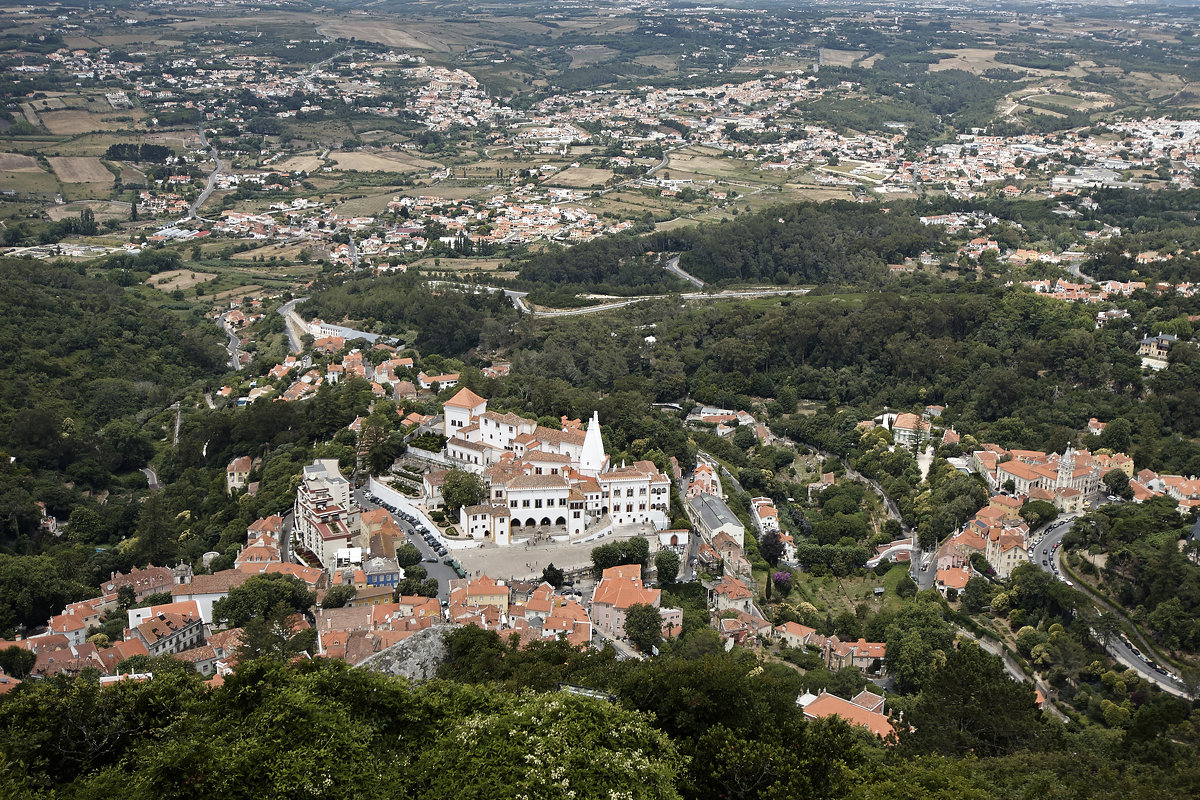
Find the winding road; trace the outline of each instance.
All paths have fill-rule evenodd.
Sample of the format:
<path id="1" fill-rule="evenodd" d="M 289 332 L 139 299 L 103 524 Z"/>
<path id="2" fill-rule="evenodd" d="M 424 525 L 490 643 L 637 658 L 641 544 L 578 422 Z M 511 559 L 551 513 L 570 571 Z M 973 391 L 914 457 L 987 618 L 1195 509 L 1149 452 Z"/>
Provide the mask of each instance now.
<path id="1" fill-rule="evenodd" d="M 1157 670 L 1139 656 L 1133 645 L 1118 635 L 1112 635 L 1106 645 L 1107 653 L 1125 667 L 1134 669 L 1140 676 L 1176 696 L 1187 697 L 1187 692 L 1183 685 Z M 1078 516 L 1068 516 L 1052 525 L 1038 542 L 1031 553 L 1031 559 L 1039 568 L 1072 585 L 1064 575 L 1061 559 L 1062 553 L 1061 543 L 1064 536 L 1072 528 Z M 1098 611 L 1125 618 L 1125 614 L 1110 603 L 1101 602 L 1080 588 L 1096 606 Z"/>
<path id="2" fill-rule="evenodd" d="M 703 289 L 705 285 L 704 281 L 682 270 L 679 265 L 680 261 L 680 255 L 675 255 L 666 261 L 664 265 L 667 271 L 692 284 L 699 289 Z"/>
<path id="3" fill-rule="evenodd" d="M 230 365 L 233 370 L 240 371 L 242 367 L 239 356 L 240 340 L 226 320 L 223 314 L 218 320 L 219 325 L 228 338 L 226 348 L 230 355 Z"/>

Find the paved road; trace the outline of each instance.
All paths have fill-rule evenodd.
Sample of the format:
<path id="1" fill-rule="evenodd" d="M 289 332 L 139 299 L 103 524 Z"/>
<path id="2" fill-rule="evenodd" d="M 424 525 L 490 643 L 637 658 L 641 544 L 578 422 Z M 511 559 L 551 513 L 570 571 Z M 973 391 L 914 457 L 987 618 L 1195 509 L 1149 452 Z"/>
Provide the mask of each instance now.
<path id="1" fill-rule="evenodd" d="M 290 541 L 294 527 L 294 511 L 290 510 L 283 518 L 283 524 L 280 541 L 280 555 L 283 562 L 287 563 L 292 561 L 292 555 L 290 545 Z"/>
<path id="2" fill-rule="evenodd" d="M 157 474 L 154 468 L 149 464 L 140 470 L 147 478 L 150 491 L 158 491 L 161 487 L 158 481 Z"/>
<path id="3" fill-rule="evenodd" d="M 423 537 L 417 534 L 411 524 L 397 516 L 393 515 L 393 519 L 405 533 L 409 542 L 415 546 L 420 551 L 423 561 L 421 565 L 426 569 L 429 577 L 434 578 L 438 581 L 438 600 L 448 600 L 450 588 L 449 581 L 458 577 L 448 565 L 442 563 L 441 559 L 426 542 Z M 364 510 L 371 510 L 381 507 L 369 500 L 363 490 L 356 490 L 355 494 L 358 502 Z M 428 559 L 435 559 L 431 563 Z M 452 551 L 449 557 L 453 557 Z"/>
<path id="4" fill-rule="evenodd" d="M 680 255 L 675 255 L 666 262 L 664 266 L 667 271 L 688 282 L 700 289 L 704 288 L 705 284 L 702 280 L 684 271 L 679 267 L 680 259 Z"/>
<path id="5" fill-rule="evenodd" d="M 198 211 L 207 200 L 214 190 L 217 181 L 224 172 L 225 168 L 215 147 L 210 147 L 211 157 L 215 163 L 215 167 L 208 177 L 205 188 L 199 196 L 189 207 L 187 216 L 183 219 L 199 219 Z M 203 146 L 209 147 L 203 121 L 198 126 L 200 140 Z"/>
<path id="6" fill-rule="evenodd" d="M 309 298 L 296 298 L 282 305 L 277 311 L 285 320 L 285 328 L 289 342 L 290 349 L 294 353 L 301 353 L 303 349 L 301 338 L 305 330 L 305 323 L 294 310 L 295 306 Z"/>
<path id="7" fill-rule="evenodd" d="M 239 358 L 240 340 L 222 315 L 218 320 L 218 324 L 228 337 L 226 344 L 226 348 L 230 355 L 230 365 L 232 369 L 239 371 L 243 368 Z"/>
<path id="8" fill-rule="evenodd" d="M 1078 516 L 1070 515 L 1053 524 L 1034 547 L 1030 557 L 1039 568 L 1072 585 L 1062 571 L 1061 557 L 1062 551 L 1061 542 L 1066 533 L 1071 529 Z M 1130 643 L 1123 641 L 1120 636 L 1113 635 L 1106 648 L 1110 656 L 1127 668 L 1132 668 L 1144 678 L 1158 685 L 1166 691 L 1181 696 L 1186 696 L 1182 684 L 1157 671 L 1141 658 Z M 1111 614 L 1115 607 L 1097 609 Z"/>
<path id="9" fill-rule="evenodd" d="M 550 310 L 535 309 L 524 300 L 528 293 L 499 287 L 431 280 L 430 285 L 442 285 L 453 286 L 476 292 L 503 292 L 511 300 L 518 311 L 540 318 L 569 317 L 610 311 L 646 301 L 669 298 L 673 295 L 649 295 L 630 297 L 581 308 Z M 747 299 L 773 296 L 802 295 L 809 293 L 809 288 L 756 288 L 752 289 L 689 292 L 676 295 L 685 301 L 716 301 L 730 299 Z M 694 282 L 700 280 L 679 271 L 680 276 Z"/>

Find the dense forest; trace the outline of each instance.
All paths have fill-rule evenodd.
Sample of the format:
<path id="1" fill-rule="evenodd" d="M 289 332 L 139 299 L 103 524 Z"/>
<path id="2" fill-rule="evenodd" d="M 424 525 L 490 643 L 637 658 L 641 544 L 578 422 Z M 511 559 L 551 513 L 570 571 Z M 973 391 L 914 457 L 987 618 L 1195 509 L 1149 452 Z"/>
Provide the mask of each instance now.
<path id="1" fill-rule="evenodd" d="M 872 417 L 883 408 L 907 409 L 935 402 L 948 407 L 942 424 L 1004 446 L 1060 449 L 1078 436 L 1090 417 L 1128 421 L 1117 426 L 1128 435 L 1105 445 L 1131 453 L 1138 465 L 1185 474 L 1200 474 L 1200 448 L 1192 441 L 1200 432 L 1200 351 L 1182 345 L 1166 370 L 1143 376 L 1136 352 L 1140 326 L 1192 334 L 1187 315 L 1200 311 L 1198 300 L 1172 296 L 1135 298 L 1127 306 L 1133 316 L 1096 328 L 1093 309 L 989 282 L 940 283 L 919 279 L 888 284 L 890 290 L 847 295 L 811 296 L 774 302 L 716 303 L 683 309 L 666 301 L 623 309 L 622 315 L 558 320 L 515 330 L 513 391 L 525 391 L 530 378 L 565 378 L 580 389 L 593 391 L 634 390 L 651 402 L 691 401 L 732 408 L 748 408 L 763 401 L 772 415 L 791 414 L 798 399 L 835 404 Z M 645 342 L 647 325 L 653 325 L 654 344 Z M 542 405 L 554 406 L 552 385 Z M 503 380 L 496 391 L 509 392 Z"/>
<path id="2" fill-rule="evenodd" d="M 520 281 L 537 286 L 552 286 L 560 293 L 568 291 L 632 295 L 676 291 L 687 287 L 662 268 L 663 253 L 679 252 L 681 268 L 714 285 L 769 282 L 779 284 L 866 284 L 882 282 L 887 273 L 886 265 L 914 256 L 938 242 L 937 230 L 921 225 L 912 213 L 892 214 L 876 206 L 840 201 L 780 205 L 713 224 L 639 236 L 617 236 L 533 255 L 517 263 Z"/>
<path id="3" fill-rule="evenodd" d="M 105 493 L 120 488 L 113 477 L 132 473 L 134 484 L 146 482 L 136 471 L 154 454 L 152 438 L 143 427 L 147 419 L 170 404 L 182 388 L 221 369 L 225 358 L 214 331 L 189 324 L 130 297 L 110 283 L 89 279 L 72 270 L 43 263 L 8 259 L 0 262 L 0 428 L 4 431 L 6 456 L 0 469 L 0 506 L 3 516 L 0 544 L 20 548 L 40 516 L 34 500 L 44 501 L 48 512 L 65 518 L 83 494 Z"/>
<path id="4" fill-rule="evenodd" d="M 416 331 L 411 344 L 423 352 L 457 357 L 476 347 L 496 348 L 518 314 L 511 302 L 501 293 L 471 293 L 450 286 L 440 287 L 425 282 L 415 275 L 396 275 L 376 278 L 367 276 L 349 277 L 345 276 L 329 277 L 316 290 L 304 307 L 305 315 L 337 323 L 348 319 L 362 329 L 397 334 L 409 330 Z"/>
<path id="5" fill-rule="evenodd" d="M 0 747 L 7 756 L 0 781 L 9 796 L 56 798 L 119 794 L 129 798 L 298 796 L 464 798 L 572 797 L 709 798 L 927 798 L 1173 798 L 1197 794 L 1200 776 L 1188 746 L 1171 738 L 1195 735 L 1187 704 L 1147 696 L 1138 711 L 1138 724 L 1115 736 L 1067 729 L 1039 713 L 1031 689 L 1008 678 L 997 659 L 968 644 L 947 650 L 909 706 L 897 745 L 890 747 L 837 719 L 806 721 L 795 702 L 805 678 L 785 664 L 763 662 L 740 648 L 725 654 L 711 629 L 688 636 L 651 662 L 617 661 L 611 649 L 584 654 L 557 642 L 515 650 L 493 633 L 467 627 L 452 634 L 440 679 L 419 686 L 322 658 L 292 666 L 270 655 L 245 662 L 215 690 L 194 674 L 157 659 L 154 680 L 101 688 L 87 675 L 23 685 L 0 700 Z M 600 689 L 612 702 L 555 692 L 558 681 Z"/>

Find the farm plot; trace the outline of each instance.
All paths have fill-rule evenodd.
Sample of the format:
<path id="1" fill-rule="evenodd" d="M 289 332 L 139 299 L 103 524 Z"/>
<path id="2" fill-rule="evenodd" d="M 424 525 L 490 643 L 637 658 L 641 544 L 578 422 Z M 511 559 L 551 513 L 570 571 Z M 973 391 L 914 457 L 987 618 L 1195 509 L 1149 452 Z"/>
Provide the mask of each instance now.
<path id="1" fill-rule="evenodd" d="M 164 292 L 169 293 L 177 289 L 185 290 L 202 283 L 208 282 L 218 276 L 214 273 L 207 273 L 184 269 L 159 273 L 146 280 L 147 284 Z"/>
<path id="2" fill-rule="evenodd" d="M 572 167 L 552 176 L 545 182 L 549 185 L 572 188 L 587 188 L 597 185 L 602 185 L 612 178 L 614 173 L 610 170 L 584 167 Z"/>
<path id="3" fill-rule="evenodd" d="M 127 124 L 114 121 L 106 121 L 101 116 L 77 109 L 41 112 L 41 119 L 48 130 L 52 133 L 58 135 L 71 135 L 91 132 L 101 130 L 110 130 L 119 128 Z"/>
<path id="4" fill-rule="evenodd" d="M 317 170 L 322 166 L 322 162 L 318 155 L 314 154 L 301 154 L 290 157 L 276 165 L 279 170 L 313 172 Z"/>
<path id="5" fill-rule="evenodd" d="M 60 205 L 52 205 L 45 209 L 47 216 L 53 221 L 58 221 L 70 217 L 77 217 L 84 208 L 90 208 L 98 222 L 104 222 L 108 220 L 123 220 L 128 219 L 130 212 L 130 204 L 126 202 L 120 202 L 100 200 L 94 200 Z"/>
<path id="6" fill-rule="evenodd" d="M 31 173 L 43 171 L 36 159 L 28 155 L 12 153 L 0 153 L 0 172 L 27 172 Z"/>
<path id="7" fill-rule="evenodd" d="M 361 171 L 401 172 L 439 168 L 440 164 L 411 156 L 391 153 L 383 154 L 356 152 L 336 152 L 329 155 L 340 169 L 351 169 Z"/>
<path id="8" fill-rule="evenodd" d="M 50 157 L 48 160 L 57 177 L 64 183 L 104 183 L 111 184 L 115 177 L 101 162 L 99 158 L 93 157 Z"/>

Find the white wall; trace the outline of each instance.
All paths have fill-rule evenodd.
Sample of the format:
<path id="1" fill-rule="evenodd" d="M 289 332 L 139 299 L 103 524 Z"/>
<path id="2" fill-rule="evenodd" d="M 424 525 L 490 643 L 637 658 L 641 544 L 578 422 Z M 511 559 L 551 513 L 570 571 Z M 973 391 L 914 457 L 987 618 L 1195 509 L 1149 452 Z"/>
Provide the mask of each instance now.
<path id="1" fill-rule="evenodd" d="M 441 536 L 437 527 L 424 513 L 413 504 L 411 500 L 372 476 L 368 483 L 368 491 L 385 502 L 415 517 L 448 549 L 464 549 L 474 546 L 471 540 L 461 542 L 448 540 Z"/>

